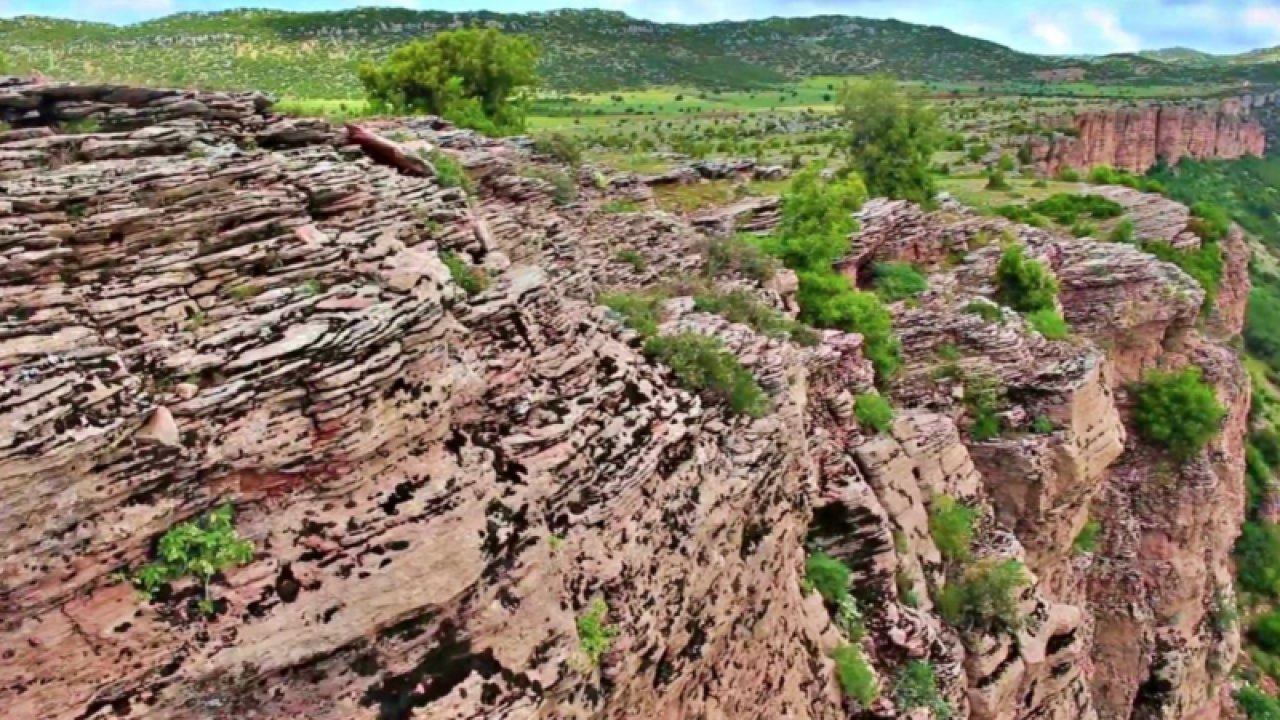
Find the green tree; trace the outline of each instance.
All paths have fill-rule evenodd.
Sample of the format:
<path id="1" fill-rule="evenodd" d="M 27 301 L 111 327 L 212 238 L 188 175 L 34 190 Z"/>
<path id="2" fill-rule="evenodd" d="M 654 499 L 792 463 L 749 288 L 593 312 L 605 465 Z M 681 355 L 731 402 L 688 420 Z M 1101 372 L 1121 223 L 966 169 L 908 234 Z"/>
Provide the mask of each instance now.
<path id="1" fill-rule="evenodd" d="M 524 129 L 524 109 L 518 95 L 536 85 L 537 48 L 529 38 L 506 35 L 492 28 L 478 29 L 471 28 L 439 32 L 429 38 L 409 43 L 394 50 L 382 65 L 364 64 L 357 71 L 372 106 L 380 110 L 404 113 L 419 112 L 437 114 L 460 125 L 493 134 L 518 133 Z"/>
<path id="2" fill-rule="evenodd" d="M 855 81 L 842 88 L 839 99 L 848 135 L 846 148 L 851 166 L 858 171 L 872 194 L 910 200 L 921 203 L 928 202 L 935 193 L 930 169 L 931 158 L 939 140 L 938 121 L 932 110 L 900 89 L 892 78 L 880 76 Z"/>

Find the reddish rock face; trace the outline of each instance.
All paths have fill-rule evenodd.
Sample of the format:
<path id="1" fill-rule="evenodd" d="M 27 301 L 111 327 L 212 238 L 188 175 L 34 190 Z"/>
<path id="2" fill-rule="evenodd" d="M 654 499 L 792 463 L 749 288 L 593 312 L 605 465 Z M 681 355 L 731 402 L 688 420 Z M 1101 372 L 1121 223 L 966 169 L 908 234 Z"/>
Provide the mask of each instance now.
<path id="1" fill-rule="evenodd" d="M 1060 136 L 1051 141 L 1036 137 L 1029 139 L 1033 159 L 1043 172 L 1055 174 L 1064 167 L 1087 169 L 1101 164 L 1133 172 L 1146 172 L 1162 158 L 1172 164 L 1184 157 L 1199 159 L 1221 158 L 1228 159 L 1250 155 L 1261 156 L 1266 148 L 1266 133 L 1261 123 L 1242 114 L 1239 103 L 1226 102 L 1206 108 L 1168 105 L 1153 105 L 1136 109 L 1094 110 L 1080 113 L 1072 120 L 1062 122 L 1074 127 L 1077 137 Z"/>
<path id="2" fill-rule="evenodd" d="M 781 271 L 767 281 L 707 268 L 707 238 L 672 214 L 602 212 L 605 200 L 648 197 L 637 177 L 581 173 L 576 205 L 555 205 L 550 184 L 519 171 L 535 161 L 520 148 L 417 118 L 343 136 L 327 125 L 263 114 L 254 98 L 112 89 L 0 87 L 0 104 L 119 103 L 120 126 L 88 137 L 16 130 L 0 142 L 0 348 L 0 703 L 6 720 L 495 718 L 618 719 L 919 717 L 895 706 L 893 682 L 909 660 L 928 660 L 958 719 L 1214 718 L 1239 633 L 1205 621 L 1217 601 L 1230 602 L 1229 548 L 1239 523 L 1248 378 L 1220 339 L 1238 331 L 1247 284 L 1243 242 L 1228 238 L 1221 307 L 1208 323 L 1196 323 L 1203 293 L 1183 272 L 1131 246 L 1071 238 L 957 210 L 929 213 L 903 202 L 869 201 L 841 270 L 857 283 L 875 261 L 910 260 L 930 271 L 930 291 L 891 306 L 905 366 L 886 386 L 898 414 L 881 432 L 859 423 L 856 397 L 876 387 L 861 335 L 826 330 L 808 347 L 701 311 L 677 289 L 691 277 L 793 311 L 798 277 Z M 658 332 L 712 335 L 750 371 L 772 403 L 764 418 L 732 416 L 720 401 L 681 389 L 669 369 L 645 357 L 639 337 L 593 301 L 602 291 L 659 285 L 673 288 Z M 1200 364 L 1230 411 L 1221 437 L 1184 467 L 1172 471 L 1126 427 L 1125 383 L 1152 366 Z M 974 508 L 976 560 L 1026 562 L 1017 628 L 943 622 L 930 593 L 954 580 L 932 535 L 929 508 L 942 493 Z M 117 573 L 147 562 L 161 533 L 224 502 L 236 507 L 236 528 L 256 545 L 253 560 L 212 579 L 219 612 L 207 618 L 194 609 L 199 584 L 188 578 L 146 601 Z M 1055 272 L 1075 338 L 1050 342 L 1012 311 L 990 305 L 1002 241 L 1020 241 Z M 860 642 L 801 580 L 810 546 L 846 561 L 866 632 Z M 841 697 L 831 651 L 859 641 L 882 691 L 870 709 Z M 966 398 L 975 377 L 1000 388 L 1000 437 L 974 441 Z M 595 665 L 583 654 L 576 620 L 599 597 L 617 637 Z M 442 186 L 413 150 L 436 146 L 469 169 L 476 192 Z M 1130 197 L 1143 226 L 1179 237 L 1186 211 Z M 709 235 L 775 214 L 771 202 L 698 218 Z M 488 271 L 491 286 L 468 295 L 442 260 L 445 251 Z M 1078 556 L 1070 544 L 1090 514 L 1107 520 L 1098 552 Z"/>

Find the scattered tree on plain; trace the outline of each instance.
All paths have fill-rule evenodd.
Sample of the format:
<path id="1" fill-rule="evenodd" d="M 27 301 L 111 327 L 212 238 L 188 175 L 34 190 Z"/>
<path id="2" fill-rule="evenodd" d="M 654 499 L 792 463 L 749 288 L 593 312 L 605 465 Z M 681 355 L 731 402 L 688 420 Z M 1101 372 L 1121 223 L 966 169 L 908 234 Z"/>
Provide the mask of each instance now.
<path id="1" fill-rule="evenodd" d="M 509 35 L 491 29 L 464 29 L 440 32 L 427 39 L 415 41 L 398 48 L 380 65 L 365 64 L 357 71 L 372 106 L 380 111 L 399 113 L 429 113 L 439 115 L 461 126 L 473 128 L 489 134 L 515 134 L 523 131 L 525 119 L 524 94 L 536 85 L 537 48 L 529 38 Z"/>

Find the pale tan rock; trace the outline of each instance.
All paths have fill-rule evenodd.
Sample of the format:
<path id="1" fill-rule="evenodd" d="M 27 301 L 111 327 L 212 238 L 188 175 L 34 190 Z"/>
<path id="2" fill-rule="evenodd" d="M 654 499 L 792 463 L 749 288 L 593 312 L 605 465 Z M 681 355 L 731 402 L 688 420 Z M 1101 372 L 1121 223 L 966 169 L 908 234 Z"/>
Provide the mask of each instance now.
<path id="1" fill-rule="evenodd" d="M 180 431 L 172 413 L 165 406 L 159 406 L 151 414 L 149 418 L 142 428 L 135 433 L 134 438 L 146 442 L 151 442 L 168 447 L 177 447 L 181 445 Z"/>

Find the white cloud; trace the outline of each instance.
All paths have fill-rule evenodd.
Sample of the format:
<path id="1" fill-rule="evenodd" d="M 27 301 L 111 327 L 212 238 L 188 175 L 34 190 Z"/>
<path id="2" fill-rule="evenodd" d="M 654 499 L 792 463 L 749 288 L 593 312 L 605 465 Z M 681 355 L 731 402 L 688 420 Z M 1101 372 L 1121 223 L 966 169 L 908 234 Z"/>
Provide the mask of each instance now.
<path id="1" fill-rule="evenodd" d="M 1249 29 L 1269 31 L 1273 38 L 1280 37 L 1280 7 L 1260 5 L 1255 5 L 1244 9 L 1241 14 L 1243 22 Z"/>
<path id="2" fill-rule="evenodd" d="M 1068 51 L 1072 46 L 1072 39 L 1069 33 L 1058 24 L 1045 20 L 1033 20 L 1029 28 L 1032 35 L 1046 44 L 1050 50 L 1057 52 Z"/>
<path id="3" fill-rule="evenodd" d="M 1126 52 L 1134 52 L 1141 48 L 1140 41 L 1138 37 L 1126 31 L 1122 28 L 1116 15 L 1110 11 L 1093 8 L 1085 10 L 1085 19 L 1111 44 L 1113 51 Z"/>

